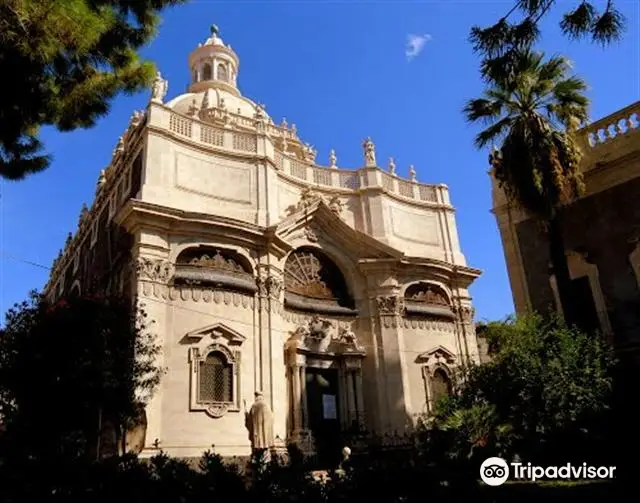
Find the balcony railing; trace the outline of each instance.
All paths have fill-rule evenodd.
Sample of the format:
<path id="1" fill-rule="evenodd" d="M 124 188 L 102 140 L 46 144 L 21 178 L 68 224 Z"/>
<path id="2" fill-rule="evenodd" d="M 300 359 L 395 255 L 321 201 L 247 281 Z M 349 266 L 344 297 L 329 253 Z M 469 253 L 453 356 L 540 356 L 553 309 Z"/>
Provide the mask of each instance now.
<path id="1" fill-rule="evenodd" d="M 631 135 L 636 135 L 640 130 L 640 100 L 616 112 L 589 125 L 582 130 L 588 147 L 592 148 L 596 148 L 603 145 Z"/>

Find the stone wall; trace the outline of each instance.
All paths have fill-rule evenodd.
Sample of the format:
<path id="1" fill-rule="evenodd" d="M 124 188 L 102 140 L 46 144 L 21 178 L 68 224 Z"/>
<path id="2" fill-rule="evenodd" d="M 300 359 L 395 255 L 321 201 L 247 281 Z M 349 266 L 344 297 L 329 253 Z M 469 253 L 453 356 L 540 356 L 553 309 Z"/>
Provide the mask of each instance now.
<path id="1" fill-rule="evenodd" d="M 577 250 L 587 254 L 588 260 L 598 266 L 600 285 L 603 293 L 610 322 L 618 344 L 640 343 L 640 289 L 629 256 L 636 245 L 630 241 L 640 228 L 640 206 L 638 200 L 640 193 L 640 177 L 625 183 L 587 197 L 568 206 L 563 213 L 565 245 L 568 250 Z M 555 307 L 553 293 L 550 286 L 548 271 L 549 256 L 547 242 L 543 231 L 537 222 L 527 220 L 517 224 L 517 232 L 532 308 L 540 312 L 547 312 Z"/>

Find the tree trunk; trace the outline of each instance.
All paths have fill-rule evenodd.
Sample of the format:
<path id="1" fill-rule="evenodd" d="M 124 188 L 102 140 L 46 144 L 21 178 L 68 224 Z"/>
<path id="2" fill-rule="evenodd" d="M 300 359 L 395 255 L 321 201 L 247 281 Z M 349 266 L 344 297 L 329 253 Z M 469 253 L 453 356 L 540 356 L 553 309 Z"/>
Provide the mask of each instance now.
<path id="1" fill-rule="evenodd" d="M 577 322 L 572 289 L 572 284 L 566 254 L 562 229 L 562 224 L 561 219 L 557 211 L 556 211 L 548 222 L 548 239 L 550 259 L 555 277 L 559 298 L 565 322 L 570 326 Z"/>

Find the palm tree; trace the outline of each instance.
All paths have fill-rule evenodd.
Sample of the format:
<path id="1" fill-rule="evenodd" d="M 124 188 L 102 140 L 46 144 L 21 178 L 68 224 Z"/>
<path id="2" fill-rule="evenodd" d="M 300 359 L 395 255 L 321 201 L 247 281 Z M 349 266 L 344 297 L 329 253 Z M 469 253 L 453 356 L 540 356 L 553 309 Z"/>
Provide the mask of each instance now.
<path id="1" fill-rule="evenodd" d="M 483 71 L 487 84 L 482 98 L 470 100 L 463 109 L 469 123 L 482 122 L 488 126 L 475 137 L 476 147 L 483 148 L 490 144 L 501 144 L 500 148 L 495 147 L 491 159 L 495 178 L 504 190 L 509 202 L 524 209 L 528 214 L 545 224 L 548 238 L 550 260 L 556 279 L 563 312 L 567 323 L 572 324 L 577 320 L 572 298 L 571 285 L 562 232 L 561 207 L 575 199 L 584 190 L 579 165 L 582 156 L 575 138 L 576 129 L 586 122 L 589 102 L 584 95 L 586 84 L 581 78 L 569 74 L 571 67 L 569 61 L 562 57 L 545 58 L 544 54 L 525 48 L 514 54 L 508 71 L 498 65 L 485 67 Z"/>

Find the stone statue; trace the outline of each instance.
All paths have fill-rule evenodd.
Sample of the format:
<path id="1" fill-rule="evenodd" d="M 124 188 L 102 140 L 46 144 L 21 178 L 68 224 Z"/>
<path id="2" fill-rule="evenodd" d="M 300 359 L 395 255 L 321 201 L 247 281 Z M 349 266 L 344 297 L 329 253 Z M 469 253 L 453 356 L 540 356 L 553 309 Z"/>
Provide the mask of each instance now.
<path id="1" fill-rule="evenodd" d="M 124 152 L 125 148 L 125 145 L 123 136 L 120 136 L 115 150 L 116 153 L 120 153 Z"/>
<path id="2" fill-rule="evenodd" d="M 304 159 L 311 162 L 315 162 L 315 159 L 317 154 L 317 150 L 311 145 L 307 143 L 305 143 L 303 147 L 303 153 Z"/>
<path id="3" fill-rule="evenodd" d="M 330 168 L 336 169 L 337 167 L 337 157 L 335 151 L 336 150 L 331 149 L 329 156 Z"/>
<path id="4" fill-rule="evenodd" d="M 410 165 L 409 170 L 409 174 L 411 181 L 416 181 L 416 175 L 417 177 L 416 171 L 413 165 Z"/>
<path id="5" fill-rule="evenodd" d="M 192 116 L 194 116 L 198 114 L 199 110 L 199 108 L 197 104 L 197 100 L 194 98 L 188 109 L 187 114 L 187 115 Z"/>
<path id="6" fill-rule="evenodd" d="M 343 209 L 344 205 L 342 201 L 339 196 L 335 196 L 330 199 L 330 200 L 328 204 L 329 207 L 334 214 L 338 216 L 341 216 Z"/>
<path id="7" fill-rule="evenodd" d="M 163 79 L 161 73 L 158 71 L 155 79 L 152 85 L 152 94 L 151 101 L 158 103 L 162 103 L 167 93 L 168 89 L 168 81 L 165 79 Z"/>
<path id="8" fill-rule="evenodd" d="M 97 190 L 99 191 L 103 186 L 106 182 L 106 170 L 104 169 L 103 168 L 100 172 L 99 178 L 97 184 Z"/>
<path id="9" fill-rule="evenodd" d="M 81 209 L 78 226 L 82 225 L 82 224 L 88 216 L 89 214 L 89 210 L 86 204 L 86 203 L 83 202 Z"/>
<path id="10" fill-rule="evenodd" d="M 365 163 L 365 167 L 376 167 L 375 149 L 375 145 L 369 137 L 363 143 Z"/>
<path id="11" fill-rule="evenodd" d="M 273 421 L 273 414 L 261 391 L 255 392 L 255 401 L 249 412 L 245 412 L 245 425 L 248 430 L 253 454 L 262 454 L 267 450 L 274 446 Z"/>
<path id="12" fill-rule="evenodd" d="M 145 112 L 139 110 L 135 110 L 132 114 L 130 118 L 130 122 L 129 126 L 130 128 L 134 128 L 141 124 L 144 118 Z"/>
<path id="13" fill-rule="evenodd" d="M 281 123 L 280 126 L 280 127 L 284 129 L 288 129 L 288 124 L 286 120 L 286 118 L 283 118 Z"/>
<path id="14" fill-rule="evenodd" d="M 389 166 L 388 164 L 389 174 L 390 174 L 395 176 L 396 174 L 395 169 L 396 171 L 396 165 L 394 159 L 395 158 L 389 158 Z"/>

